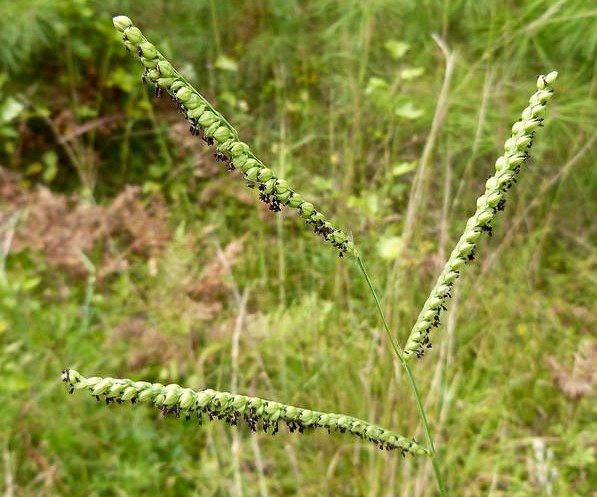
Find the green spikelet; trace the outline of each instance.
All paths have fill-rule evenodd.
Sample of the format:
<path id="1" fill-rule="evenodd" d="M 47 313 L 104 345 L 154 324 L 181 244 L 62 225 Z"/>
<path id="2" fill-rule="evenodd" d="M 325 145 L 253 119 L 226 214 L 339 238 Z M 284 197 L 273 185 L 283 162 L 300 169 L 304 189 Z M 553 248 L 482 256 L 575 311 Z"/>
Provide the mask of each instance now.
<path id="1" fill-rule="evenodd" d="M 503 155 L 497 159 L 495 166 L 496 173 L 486 181 L 485 193 L 478 198 L 476 212 L 468 221 L 464 231 L 422 309 L 413 327 L 404 349 L 404 357 L 409 360 L 414 355 L 421 358 L 425 349 L 431 346 L 429 336 L 431 328 L 439 325 L 440 312 L 445 309 L 447 299 L 451 296 L 453 286 L 465 264 L 473 260 L 476 245 L 483 232 L 492 233 L 492 222 L 498 212 L 504 209 L 506 192 L 516 183 L 516 178 L 525 162 L 530 156 L 528 151 L 532 145 L 536 130 L 542 125 L 546 105 L 553 95 L 552 84 L 557 76 L 557 72 L 552 72 L 545 76 L 539 76 L 537 82 L 537 91 L 531 96 L 528 107 L 523 110 L 521 117 L 513 126 L 511 136 L 505 143 Z"/>
<path id="2" fill-rule="evenodd" d="M 118 16 L 113 18 L 114 27 L 122 33 L 125 46 L 129 52 L 137 53 L 145 69 L 143 81 L 152 83 L 155 88 L 155 95 L 160 96 L 165 91 L 172 97 L 179 109 L 190 123 L 190 132 L 194 135 L 201 136 L 206 143 L 217 146 L 216 159 L 225 163 L 229 170 L 238 169 L 242 172 L 250 187 L 259 189 L 260 199 L 268 205 L 271 211 L 278 213 L 283 205 L 296 210 L 298 213 L 314 231 L 337 249 L 340 256 L 348 255 L 357 256 L 357 251 L 353 242 L 348 239 L 346 233 L 331 224 L 320 211 L 316 210 L 312 204 L 303 200 L 302 196 L 289 187 L 284 179 L 279 178 L 257 158 L 246 144 L 240 141 L 236 130 L 199 92 L 195 90 L 149 41 L 127 16 Z"/>
<path id="3" fill-rule="evenodd" d="M 167 385 L 122 379 L 92 377 L 88 379 L 73 369 L 67 369 L 62 372 L 62 380 L 66 385 L 70 393 L 81 390 L 86 390 L 98 400 L 102 399 L 108 404 L 114 402 L 151 403 L 165 415 L 172 414 L 189 420 L 194 417 L 200 424 L 217 418 L 235 426 L 244 421 L 254 432 L 259 428 L 272 434 L 277 434 L 280 423 L 285 423 L 290 431 L 302 433 L 306 430 L 319 427 L 332 431 L 350 434 L 369 441 L 383 450 L 400 450 L 404 454 L 422 455 L 429 452 L 415 441 L 380 427 L 359 419 L 339 414 L 318 412 L 267 400 L 208 389 L 196 391 L 175 384 Z"/>

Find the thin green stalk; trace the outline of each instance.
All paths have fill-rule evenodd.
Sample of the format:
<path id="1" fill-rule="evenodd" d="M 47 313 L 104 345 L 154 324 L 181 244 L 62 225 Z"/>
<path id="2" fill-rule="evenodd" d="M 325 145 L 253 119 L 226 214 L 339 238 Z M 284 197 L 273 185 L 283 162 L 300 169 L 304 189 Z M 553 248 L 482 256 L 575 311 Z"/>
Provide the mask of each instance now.
<path id="1" fill-rule="evenodd" d="M 432 463 L 437 483 L 442 497 L 447 497 L 440 470 L 439 459 L 432 440 L 429 424 L 423 407 L 418 389 L 412 372 L 404 356 L 400 346 L 390 330 L 378 297 L 371 280 L 366 270 L 361 257 L 357 255 L 356 259 L 360 270 L 366 281 L 373 297 L 385 331 L 395 353 L 405 370 L 415 399 L 420 418 L 422 422 L 427 446 Z"/>

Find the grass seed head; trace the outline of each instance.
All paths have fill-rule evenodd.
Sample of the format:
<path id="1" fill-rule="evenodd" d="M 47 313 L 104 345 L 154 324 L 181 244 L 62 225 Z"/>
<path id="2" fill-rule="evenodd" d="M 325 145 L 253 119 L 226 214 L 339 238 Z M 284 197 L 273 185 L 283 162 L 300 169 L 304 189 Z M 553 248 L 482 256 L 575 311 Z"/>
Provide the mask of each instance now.
<path id="1" fill-rule="evenodd" d="M 238 139 L 238 133 L 222 115 L 214 109 L 208 101 L 188 83 L 151 43 L 144 37 L 140 29 L 126 16 L 113 17 L 114 27 L 123 34 L 123 41 L 128 50 L 137 53 L 146 69 L 143 79 L 154 84 L 156 96 L 160 96 L 163 90 L 169 93 L 179 109 L 191 123 L 190 132 L 194 135 L 199 135 L 210 145 L 216 145 L 221 155 L 217 159 L 226 162 L 228 169 L 240 169 L 251 187 L 257 186 L 261 193 L 260 199 L 269 204 L 270 210 L 277 212 L 284 206 L 294 209 L 313 227 L 313 231 L 337 249 L 341 257 L 345 254 L 356 256 L 357 252 L 353 242 L 349 241 L 346 233 L 327 222 L 322 214 L 318 212 L 312 204 L 303 200 L 302 196 L 295 192 L 284 179 L 278 178 L 256 158 L 247 145 Z"/>
<path id="2" fill-rule="evenodd" d="M 555 71 L 545 76 L 541 75 L 537 80 L 537 92 L 529 98 L 530 105 L 523 110 L 520 119 L 512 127 L 512 133 L 504 145 L 504 154 L 497 159 L 495 166 L 496 174 L 487 180 L 485 187 L 485 193 L 478 198 L 476 212 L 467 222 L 465 229 L 422 309 L 413 327 L 404 350 L 404 357 L 408 360 L 414 356 L 421 357 L 425 349 L 431 347 L 429 335 L 431 329 L 428 311 L 437 310 L 436 318 L 433 323 L 433 327 L 439 326 L 439 311 L 445 307 L 447 300 L 451 295 L 451 287 L 459 276 L 459 269 L 474 259 L 474 250 L 482 232 L 487 232 L 491 237 L 492 231 L 491 225 L 498 212 L 504 209 L 506 191 L 516 183 L 516 176 L 520 173 L 522 165 L 529 159 L 528 150 L 532 145 L 536 129 L 542 124 L 547 102 L 551 99 L 553 92 L 551 86 L 558 75 Z M 451 286 L 446 291 L 446 284 Z"/>
<path id="3" fill-rule="evenodd" d="M 320 427 L 369 439 L 373 443 L 380 448 L 388 450 L 397 449 L 415 454 L 427 454 L 427 450 L 414 441 L 378 426 L 349 416 L 318 412 L 263 399 L 207 389 L 197 392 L 176 384 L 164 385 L 158 383 L 136 382 L 126 379 L 103 378 L 99 377 L 86 378 L 76 371 L 68 369 L 62 372 L 62 379 L 69 391 L 86 390 L 99 401 L 102 397 L 107 403 L 142 402 L 150 402 L 165 415 L 173 414 L 179 417 L 182 412 L 184 419 L 190 419 L 191 413 L 196 413 L 199 421 L 203 421 L 203 414 L 207 414 L 210 421 L 217 419 L 236 426 L 242 418 L 254 432 L 260 427 L 265 431 L 272 427 L 272 434 L 277 433 L 277 424 L 279 420 L 285 421 L 290 431 L 302 433 L 307 429 Z"/>

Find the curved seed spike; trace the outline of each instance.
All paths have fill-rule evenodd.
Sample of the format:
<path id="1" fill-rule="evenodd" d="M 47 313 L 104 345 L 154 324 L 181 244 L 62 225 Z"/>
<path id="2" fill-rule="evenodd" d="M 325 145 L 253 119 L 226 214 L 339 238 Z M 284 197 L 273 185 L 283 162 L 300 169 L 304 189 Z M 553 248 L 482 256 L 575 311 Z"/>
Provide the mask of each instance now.
<path id="1" fill-rule="evenodd" d="M 476 212 L 468 221 L 465 229 L 422 309 L 413 327 L 404 349 L 404 356 L 408 361 L 415 355 L 420 358 L 426 349 L 431 347 L 429 336 L 431 328 L 439 325 L 439 316 L 451 294 L 452 287 L 459 275 L 458 269 L 468 262 L 473 260 L 477 241 L 484 230 L 491 235 L 491 224 L 496 215 L 504 207 L 506 191 L 511 188 L 516 181 L 515 177 L 520 171 L 520 166 L 530 157 L 527 151 L 530 147 L 534 138 L 534 131 L 542 121 L 538 116 L 545 112 L 546 105 L 553 92 L 551 85 L 557 77 L 557 72 L 554 71 L 545 76 L 539 76 L 537 80 L 537 91 L 530 99 L 531 105 L 523 110 L 521 119 L 513 125 L 511 137 L 504 143 L 505 154 L 496 160 L 496 174 L 486 182 L 485 193 L 478 198 Z M 430 311 L 434 311 L 434 323 L 429 321 Z"/>
<path id="2" fill-rule="evenodd" d="M 309 203 L 302 200 L 302 197 L 288 186 L 287 182 L 272 175 L 268 180 L 262 180 L 258 172 L 265 169 L 265 165 L 256 157 L 246 144 L 240 141 L 236 129 L 197 91 L 187 81 L 143 35 L 127 16 L 118 16 L 113 19 L 116 29 L 123 34 L 123 40 L 128 50 L 139 55 L 144 66 L 156 70 L 145 75 L 146 79 L 156 85 L 156 96 L 163 88 L 167 91 L 190 122 L 192 134 L 200 134 L 208 144 L 217 146 L 226 142 L 228 147 L 220 152 L 230 167 L 231 161 L 235 168 L 240 168 L 251 187 L 257 186 L 261 193 L 260 199 L 269 204 L 272 211 L 280 211 L 282 205 L 295 209 L 312 227 L 314 232 L 339 250 L 340 257 L 346 254 L 354 256 L 358 255 L 355 245 L 342 230 L 326 224 L 325 217 Z M 273 191 L 266 191 L 266 184 L 272 178 L 277 186 Z M 250 167 L 242 168 L 242 164 L 251 160 Z M 200 114 L 194 111 L 198 108 L 206 109 Z"/>
<path id="3" fill-rule="evenodd" d="M 320 412 L 283 404 L 274 401 L 206 389 L 198 392 L 174 384 L 164 385 L 157 383 L 137 382 L 127 379 L 119 379 L 94 377 L 88 379 L 73 369 L 67 369 L 62 372 L 62 379 L 69 389 L 87 390 L 91 395 L 120 403 L 127 400 L 136 401 L 150 401 L 165 414 L 188 415 L 194 412 L 200 417 L 205 413 L 211 420 L 216 418 L 234 425 L 243 418 L 250 427 L 256 429 L 260 426 L 265 431 L 272 425 L 277 432 L 277 424 L 281 421 L 285 422 L 291 431 L 297 430 L 301 433 L 306 429 L 319 427 L 351 434 L 369 440 L 380 448 L 388 450 L 397 449 L 417 455 L 428 454 L 428 450 L 414 441 L 366 421 L 343 415 Z"/>

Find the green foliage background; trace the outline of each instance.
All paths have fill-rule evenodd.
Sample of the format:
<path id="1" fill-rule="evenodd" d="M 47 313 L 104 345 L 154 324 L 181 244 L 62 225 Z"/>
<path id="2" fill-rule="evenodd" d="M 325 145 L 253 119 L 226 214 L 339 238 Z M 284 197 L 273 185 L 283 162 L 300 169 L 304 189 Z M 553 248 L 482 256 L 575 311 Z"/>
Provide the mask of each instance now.
<path id="1" fill-rule="evenodd" d="M 106 255 L 118 260 L 121 245 L 100 246 L 82 255 L 88 273 L 76 276 L 51 263 L 43 250 L 12 250 L 9 241 L 13 221 L 18 232 L 23 207 L 2 203 L 0 278 L 0 439 L 3 495 L 437 495 L 431 469 L 425 458 L 405 460 L 344 437 L 321 434 L 267 436 L 214 423 L 200 428 L 148 410 L 100 406 L 82 397 L 68 398 L 59 380 L 61 368 L 71 365 L 85 374 L 122 376 L 247 393 L 325 411 L 346 412 L 422 439 L 416 409 L 353 262 L 339 259 L 294 217 L 270 215 L 241 182 L 215 166 L 212 154 L 199 140 L 189 143 L 181 118 L 167 101 L 152 101 L 151 90 L 140 85 L 140 65 L 124 51 L 111 23 L 112 15 L 127 14 L 236 127 L 262 159 L 341 226 L 348 228 L 370 269 L 401 343 L 405 340 L 437 272 L 468 217 L 514 120 L 534 90 L 535 75 L 558 69 L 557 93 L 533 151 L 533 163 L 524 171 L 492 238 L 485 240 L 460 285 L 432 349 L 414 368 L 426 405 L 451 495 L 587 496 L 597 487 L 595 401 L 594 393 L 571 399 L 555 372 L 554 361 L 567 371 L 595 349 L 595 266 L 597 13 L 591 1 L 411 1 L 407 0 L 193 1 L 0 0 L 0 165 L 19 173 L 23 190 L 44 187 L 88 205 L 109 205 L 127 185 L 140 185 L 144 205 L 165 198 L 171 237 L 159 255 L 135 254 L 124 268 L 100 279 L 97 273 Z M 429 188 L 412 248 L 396 261 L 410 187 L 432 124 L 444 72 L 441 52 L 431 36 L 436 32 L 457 55 L 445 114 L 433 152 Z M 217 284 L 207 299 L 216 313 L 203 318 L 187 288 L 194 279 L 204 281 L 212 275 Z M 243 246 L 229 270 L 214 270 L 221 249 L 233 243 Z M 156 344 L 164 350 L 141 362 L 133 359 Z M 141 330 L 137 335 L 118 334 L 133 324 Z"/>

